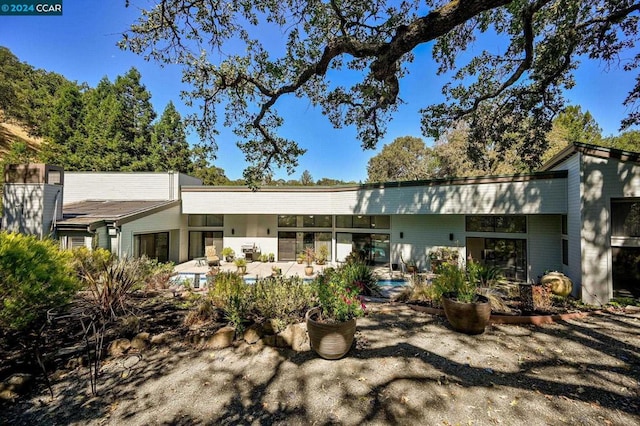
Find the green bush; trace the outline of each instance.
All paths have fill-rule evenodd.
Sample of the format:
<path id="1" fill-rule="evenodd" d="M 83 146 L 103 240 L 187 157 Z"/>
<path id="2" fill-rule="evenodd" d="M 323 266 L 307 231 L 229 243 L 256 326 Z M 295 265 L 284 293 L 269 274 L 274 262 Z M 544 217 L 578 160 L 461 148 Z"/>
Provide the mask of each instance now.
<path id="1" fill-rule="evenodd" d="M 458 301 L 468 303 L 474 299 L 477 293 L 477 286 L 475 282 L 471 282 L 468 278 L 466 271 L 456 265 L 446 263 L 441 265 L 438 270 L 438 274 L 433 280 L 433 296 L 442 295 L 447 293 L 451 293 L 456 297 Z"/>
<path id="2" fill-rule="evenodd" d="M 357 283 L 357 287 L 361 289 L 360 294 L 367 296 L 381 295 L 381 292 L 379 286 L 371 268 L 367 266 L 364 261 L 352 258 L 338 268 L 339 273 L 342 275 L 346 282 Z"/>
<path id="3" fill-rule="evenodd" d="M 274 319 L 285 326 L 297 322 L 302 321 L 306 312 L 313 303 L 313 290 L 311 286 L 303 281 L 300 277 L 294 276 L 289 278 L 277 277 L 259 279 L 251 288 L 251 310 L 255 316 L 266 319 Z"/>
<path id="4" fill-rule="evenodd" d="M 72 256 L 70 252 L 60 250 L 56 242 L 49 240 L 40 240 L 35 237 L 12 233 L 0 232 L 0 326 L 17 330 L 27 329 L 44 319 L 48 309 L 59 308 L 68 303 L 80 286 L 72 267 Z"/>
<path id="5" fill-rule="evenodd" d="M 250 305 L 251 290 L 249 286 L 240 275 L 232 272 L 222 272 L 217 274 L 209 290 L 208 296 L 213 301 L 214 305 L 222 310 L 225 314 L 226 319 L 241 333 L 243 324 L 246 320 Z"/>
<path id="6" fill-rule="evenodd" d="M 100 259 L 95 264 L 90 256 L 90 260 L 79 264 L 79 275 L 91 293 L 94 306 L 99 313 L 106 319 L 114 319 L 128 311 L 128 299 L 132 292 L 142 289 L 148 277 L 148 269 L 147 258 L 126 258 L 120 259 L 110 256 L 110 261 L 104 262 Z"/>

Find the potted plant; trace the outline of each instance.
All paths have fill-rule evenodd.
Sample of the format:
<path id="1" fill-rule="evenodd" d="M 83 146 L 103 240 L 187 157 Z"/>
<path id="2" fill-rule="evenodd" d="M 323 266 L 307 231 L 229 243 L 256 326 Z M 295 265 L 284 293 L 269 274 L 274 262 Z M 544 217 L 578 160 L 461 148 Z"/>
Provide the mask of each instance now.
<path id="1" fill-rule="evenodd" d="M 305 276 L 309 276 L 313 275 L 313 271 L 314 271 L 312 264 L 313 261 L 315 257 L 315 253 L 313 249 L 311 247 L 307 247 L 304 251 L 304 260 L 306 264 L 305 271 Z"/>
<path id="2" fill-rule="evenodd" d="M 328 247 L 325 245 L 321 245 L 318 250 L 315 257 L 315 261 L 317 265 L 324 265 L 326 262 L 328 258 L 329 252 Z"/>
<path id="3" fill-rule="evenodd" d="M 272 263 L 273 262 L 275 262 L 275 257 L 274 253 L 269 253 L 268 256 L 268 261 Z"/>
<path id="4" fill-rule="evenodd" d="M 282 274 L 282 270 L 281 268 L 276 266 L 272 266 L 272 276 L 276 277 L 277 276 L 281 276 Z"/>
<path id="5" fill-rule="evenodd" d="M 225 261 L 231 263 L 233 260 L 235 255 L 235 251 L 230 247 L 224 247 L 221 252 L 221 254 L 225 259 Z"/>
<path id="6" fill-rule="evenodd" d="M 300 252 L 296 258 L 297 264 L 302 264 L 305 260 L 305 256 L 304 252 Z"/>
<path id="7" fill-rule="evenodd" d="M 488 298 L 479 294 L 476 277 L 467 275 L 467 271 L 451 263 L 443 263 L 438 270 L 439 275 L 432 282 L 438 293 L 442 294 L 442 304 L 448 321 L 454 330 L 468 334 L 482 334 L 489 321 L 491 312 L 491 306 Z"/>
<path id="8" fill-rule="evenodd" d="M 247 262 L 245 258 L 238 258 L 234 260 L 234 264 L 237 266 L 237 270 L 240 275 L 242 275 L 246 274 L 246 268 Z"/>
<path id="9" fill-rule="evenodd" d="M 335 270 L 331 269 L 318 276 L 314 282 L 314 288 L 319 305 L 309 310 L 305 316 L 311 347 L 317 354 L 326 359 L 338 359 L 344 356 L 351 349 L 356 329 L 356 318 L 364 315 L 366 307 L 359 297 L 361 289 L 358 282 L 352 282 L 341 269 Z"/>
<path id="10" fill-rule="evenodd" d="M 268 260 L 269 259 L 267 254 L 265 253 L 266 254 L 261 254 L 259 257 L 260 262 L 266 263 Z"/>

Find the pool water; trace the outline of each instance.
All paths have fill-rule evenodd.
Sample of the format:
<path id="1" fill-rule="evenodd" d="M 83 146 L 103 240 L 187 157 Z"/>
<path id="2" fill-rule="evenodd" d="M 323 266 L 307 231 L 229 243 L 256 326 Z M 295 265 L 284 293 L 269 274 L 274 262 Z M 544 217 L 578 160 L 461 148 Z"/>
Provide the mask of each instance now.
<path id="1" fill-rule="evenodd" d="M 205 287 L 207 283 L 207 279 L 206 274 L 188 273 L 178 273 L 171 279 L 175 283 L 179 283 L 184 281 L 188 281 L 197 288 L 200 287 Z M 401 287 L 407 285 L 408 281 L 401 279 L 385 279 L 381 280 L 378 280 L 378 285 L 382 287 Z M 258 280 L 254 277 L 245 277 L 244 279 L 246 283 L 253 284 Z M 195 283 L 196 275 L 199 278 L 198 285 L 194 285 Z M 313 280 L 305 277 L 304 282 L 310 282 Z"/>

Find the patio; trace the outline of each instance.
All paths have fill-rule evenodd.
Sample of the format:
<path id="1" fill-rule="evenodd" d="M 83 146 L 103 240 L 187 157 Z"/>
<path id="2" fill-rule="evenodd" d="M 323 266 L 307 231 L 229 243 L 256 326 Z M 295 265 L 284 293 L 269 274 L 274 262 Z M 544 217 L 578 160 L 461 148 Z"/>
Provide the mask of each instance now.
<path id="1" fill-rule="evenodd" d="M 314 269 L 314 273 L 310 276 L 306 276 L 304 270 L 306 265 L 304 263 L 300 264 L 294 261 L 282 262 L 248 262 L 246 272 L 243 279 L 250 281 L 271 276 L 274 268 L 280 268 L 284 277 L 297 276 L 307 279 L 312 279 L 316 277 L 318 273 L 329 267 L 336 267 L 337 265 L 333 263 L 328 263 L 325 265 L 313 265 Z M 198 259 L 195 259 L 176 265 L 174 269 L 179 280 L 189 280 L 196 289 L 201 288 L 206 286 L 206 275 L 210 268 Z M 388 265 L 383 266 L 372 266 L 375 275 L 380 282 L 382 292 L 384 297 L 390 297 L 400 290 L 401 286 L 394 283 L 400 281 L 410 281 L 410 275 L 400 271 L 394 271 L 390 269 Z M 220 261 L 220 272 L 233 272 L 237 271 L 236 265 L 232 262 Z M 432 278 L 433 274 L 426 272 L 424 274 L 428 279 Z"/>

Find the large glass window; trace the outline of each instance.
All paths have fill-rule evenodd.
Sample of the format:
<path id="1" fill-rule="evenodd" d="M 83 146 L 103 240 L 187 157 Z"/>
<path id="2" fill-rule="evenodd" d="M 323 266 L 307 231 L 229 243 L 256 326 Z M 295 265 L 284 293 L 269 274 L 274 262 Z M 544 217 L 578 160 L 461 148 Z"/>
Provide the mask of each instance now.
<path id="1" fill-rule="evenodd" d="M 369 215 L 338 215 L 336 218 L 336 228 L 349 228 L 372 229 L 390 229 L 390 215 L 375 215 L 377 216 Z"/>
<path id="2" fill-rule="evenodd" d="M 153 259 L 156 259 L 160 262 L 167 262 L 169 258 L 169 232 L 160 232 L 162 233 L 139 234 L 134 236 L 134 255 L 137 257 L 146 256 Z"/>
<path id="3" fill-rule="evenodd" d="M 192 259 L 205 256 L 205 247 L 213 245 L 215 246 L 218 254 L 220 255 L 223 243 L 223 231 L 189 231 L 189 259 Z"/>
<path id="4" fill-rule="evenodd" d="M 636 200 L 611 200 L 612 222 L 612 235 L 616 236 L 631 237 L 640 237 L 640 201 Z"/>
<path id="5" fill-rule="evenodd" d="M 522 215 L 505 215 L 501 216 L 466 216 L 466 232 L 489 232 L 512 233 L 527 233 L 526 222 L 526 216 Z"/>
<path id="6" fill-rule="evenodd" d="M 383 265 L 389 263 L 390 247 L 390 241 L 389 234 L 364 234 L 356 233 L 350 234 L 344 233 L 338 237 L 338 244 L 351 241 L 351 251 L 358 253 L 359 257 L 363 259 L 369 264 Z M 345 256 L 344 249 L 342 255 Z"/>
<path id="7" fill-rule="evenodd" d="M 280 215 L 278 218 L 278 226 L 281 227 L 296 227 L 297 225 L 297 216 L 293 215 Z"/>
<path id="8" fill-rule="evenodd" d="M 278 233 L 278 257 L 280 261 L 289 261 L 296 260 L 298 254 L 302 252 L 307 248 L 310 248 L 317 252 L 319 252 L 321 246 L 326 246 L 328 250 L 328 260 L 332 260 L 332 247 L 331 240 L 332 234 L 329 232 L 298 232 L 282 231 Z"/>
<path id="9" fill-rule="evenodd" d="M 486 265 L 499 267 L 503 272 L 506 277 L 517 279 L 526 279 L 526 266 L 527 262 L 526 243 L 526 239 L 511 239 L 485 238 L 485 249 L 483 255 L 483 260 Z"/>
<path id="10" fill-rule="evenodd" d="M 332 215 L 306 215 L 302 216 L 288 215 L 280 215 L 278 218 L 278 226 L 284 228 L 289 227 L 324 228 L 332 228 Z"/>
<path id="11" fill-rule="evenodd" d="M 204 226 L 213 227 L 222 227 L 224 224 L 224 215 L 206 214 L 192 214 L 188 216 L 188 225 L 192 227 L 206 227 Z"/>

